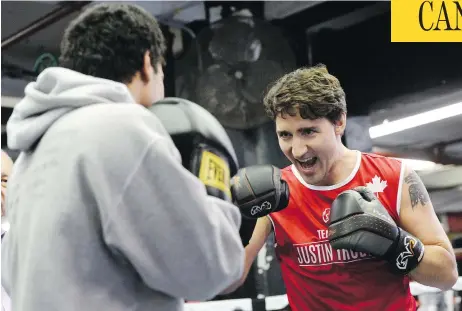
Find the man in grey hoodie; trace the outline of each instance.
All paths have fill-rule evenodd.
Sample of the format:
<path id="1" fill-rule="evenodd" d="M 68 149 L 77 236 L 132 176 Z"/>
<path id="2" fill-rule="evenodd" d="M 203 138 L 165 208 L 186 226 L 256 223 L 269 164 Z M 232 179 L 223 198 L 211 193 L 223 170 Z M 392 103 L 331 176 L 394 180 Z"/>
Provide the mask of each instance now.
<path id="1" fill-rule="evenodd" d="M 24 98 L 17 104 L 7 126 L 8 144 L 11 149 L 21 151 L 10 180 L 6 205 L 11 227 L 2 244 L 2 282 L 10 296 L 15 311 L 127 311 L 182 310 L 184 300 L 204 300 L 212 298 L 241 277 L 244 264 L 244 250 L 239 234 L 241 219 L 239 211 L 234 205 L 209 195 L 200 180 L 182 166 L 179 151 L 157 117 L 146 108 L 163 97 L 162 55 L 165 49 L 164 39 L 156 21 L 150 14 L 137 6 L 113 3 L 96 5 L 82 13 L 66 30 L 61 45 L 60 67 L 46 69 L 35 81 L 27 85 Z"/>

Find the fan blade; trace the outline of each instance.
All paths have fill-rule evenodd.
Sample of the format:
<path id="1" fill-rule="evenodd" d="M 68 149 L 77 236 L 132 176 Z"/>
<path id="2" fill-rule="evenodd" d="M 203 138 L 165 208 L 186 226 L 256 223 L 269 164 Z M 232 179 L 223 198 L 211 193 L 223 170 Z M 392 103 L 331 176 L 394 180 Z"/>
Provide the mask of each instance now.
<path id="1" fill-rule="evenodd" d="M 234 69 L 222 63 L 220 64 L 215 64 L 207 68 L 203 74 L 198 78 L 197 91 L 197 103 L 213 114 L 225 127 L 237 129 L 248 129 L 259 125 L 269 120 L 265 113 L 261 103 L 256 104 L 247 101 L 241 96 L 240 77 Z"/>
<path id="2" fill-rule="evenodd" d="M 284 68 L 278 63 L 271 60 L 260 60 L 253 63 L 246 64 L 245 74 L 244 75 L 242 85 L 242 94 L 250 103 L 261 104 L 264 93 L 269 84 L 273 82 L 284 74 Z"/>
<path id="3" fill-rule="evenodd" d="M 222 61 L 232 65 L 241 62 L 251 62 L 255 61 L 260 57 L 262 46 L 261 41 L 255 36 L 254 25 L 252 18 L 234 16 L 219 22 L 213 26 L 213 36 L 209 45 L 209 51 L 213 58 L 218 61 Z"/>

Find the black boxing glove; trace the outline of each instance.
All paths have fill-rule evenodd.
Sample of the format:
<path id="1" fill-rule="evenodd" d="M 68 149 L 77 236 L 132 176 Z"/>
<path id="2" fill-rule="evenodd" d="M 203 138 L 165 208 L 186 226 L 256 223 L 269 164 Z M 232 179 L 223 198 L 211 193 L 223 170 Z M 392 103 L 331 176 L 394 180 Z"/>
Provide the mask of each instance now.
<path id="1" fill-rule="evenodd" d="M 165 98 L 155 103 L 150 109 L 158 118 L 162 123 L 181 155 L 183 166 L 199 178 L 205 185 L 208 194 L 230 202 L 231 202 L 230 182 L 231 176 L 237 173 L 238 165 L 237 157 L 230 139 L 224 128 L 212 114 L 199 105 L 185 99 L 172 97 L 174 98 Z"/>
<path id="2" fill-rule="evenodd" d="M 205 184 L 207 192 L 210 195 L 231 202 L 232 197 L 230 189 L 230 181 L 231 177 L 230 170 L 230 165 L 231 159 L 223 150 L 209 143 L 197 139 L 195 142 L 195 146 L 191 154 L 189 169 L 194 174 Z"/>
<path id="3" fill-rule="evenodd" d="M 336 249 L 350 249 L 359 252 L 363 252 L 371 254 L 376 257 L 381 258 L 389 262 L 393 272 L 405 275 L 417 267 L 421 261 L 424 255 L 424 245 L 420 240 L 404 230 L 398 227 L 381 203 L 369 189 L 365 187 L 359 187 L 352 190 L 348 190 L 343 192 L 336 198 L 332 204 L 330 212 L 330 222 L 328 227 L 330 244 Z"/>
<path id="4" fill-rule="evenodd" d="M 231 179 L 231 192 L 234 204 L 238 206 L 243 216 L 250 219 L 256 219 L 267 215 L 273 212 L 279 211 L 287 207 L 289 199 L 289 189 L 287 183 L 281 179 L 281 173 L 279 169 L 271 165 L 255 165 L 238 170 L 237 174 Z"/>

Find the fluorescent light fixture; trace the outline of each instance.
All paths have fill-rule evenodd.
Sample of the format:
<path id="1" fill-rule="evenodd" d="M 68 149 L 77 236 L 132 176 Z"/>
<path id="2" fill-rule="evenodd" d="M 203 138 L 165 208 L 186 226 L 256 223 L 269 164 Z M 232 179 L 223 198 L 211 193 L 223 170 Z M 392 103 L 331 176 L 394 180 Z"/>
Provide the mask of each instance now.
<path id="1" fill-rule="evenodd" d="M 389 121 L 387 120 L 382 124 L 370 127 L 369 130 L 370 136 L 372 139 L 388 135 L 430 123 L 445 119 L 462 114 L 462 102 L 454 104 L 421 113 L 393 121 Z"/>
<path id="2" fill-rule="evenodd" d="M 435 163 L 430 161 L 420 160 L 411 159 L 395 158 L 402 161 L 408 167 L 416 171 L 420 171 L 431 170 L 436 168 L 438 164 Z"/>

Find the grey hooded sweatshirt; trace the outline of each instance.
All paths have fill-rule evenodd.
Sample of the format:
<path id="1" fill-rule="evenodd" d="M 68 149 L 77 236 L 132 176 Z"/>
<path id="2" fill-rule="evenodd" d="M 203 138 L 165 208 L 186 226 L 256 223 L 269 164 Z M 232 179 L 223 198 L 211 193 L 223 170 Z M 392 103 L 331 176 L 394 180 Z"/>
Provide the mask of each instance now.
<path id="1" fill-rule="evenodd" d="M 239 234 L 241 220 L 239 211 L 234 205 L 207 195 L 204 185 L 182 166 L 180 154 L 157 117 L 150 111 L 135 103 L 126 86 L 115 82 L 88 76 L 62 68 L 49 68 L 25 88 L 25 97 L 17 104 L 7 126 L 9 148 L 22 150 L 16 163 L 9 184 L 6 204 L 11 226 L 2 243 L 2 283 L 11 297 L 13 311 L 69 311 L 73 310 L 98 311 L 170 311 L 183 310 L 183 300 L 208 300 L 242 277 L 244 263 L 244 250 Z"/>

